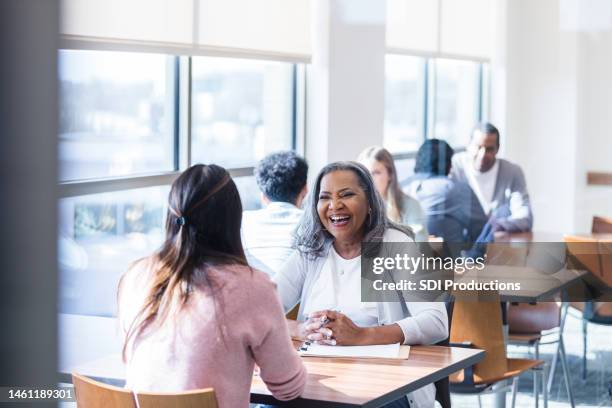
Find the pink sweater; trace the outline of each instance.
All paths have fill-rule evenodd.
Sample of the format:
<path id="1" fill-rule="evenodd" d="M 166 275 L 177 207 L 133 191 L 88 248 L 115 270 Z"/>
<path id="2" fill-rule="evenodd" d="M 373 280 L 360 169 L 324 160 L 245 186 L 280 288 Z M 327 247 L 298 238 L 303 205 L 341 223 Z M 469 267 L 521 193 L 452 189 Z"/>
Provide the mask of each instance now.
<path id="1" fill-rule="evenodd" d="M 237 265 L 209 267 L 206 272 L 215 290 L 211 290 L 201 277 L 197 281 L 188 303 L 180 312 L 170 315 L 162 327 L 147 329 L 128 347 L 127 378 L 126 387 L 136 391 L 174 392 L 209 387 L 213 387 L 220 407 L 248 407 L 254 362 L 261 368 L 260 376 L 275 397 L 280 400 L 288 400 L 298 397 L 304 389 L 306 378 L 305 368 L 293 347 L 275 286 L 265 273 Z M 143 303 L 151 273 L 144 260 L 127 272 L 123 281 L 119 297 L 120 323 L 125 333 Z"/>

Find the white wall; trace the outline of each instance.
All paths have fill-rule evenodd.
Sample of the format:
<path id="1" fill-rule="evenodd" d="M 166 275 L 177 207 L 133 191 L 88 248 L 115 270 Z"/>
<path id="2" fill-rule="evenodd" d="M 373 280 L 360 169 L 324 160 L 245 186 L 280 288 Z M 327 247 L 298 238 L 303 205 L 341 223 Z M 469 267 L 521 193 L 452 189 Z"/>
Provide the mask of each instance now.
<path id="1" fill-rule="evenodd" d="M 600 215 L 612 217 L 612 186 L 586 186 L 586 172 L 591 171 L 612 172 L 612 30 L 609 26 L 606 31 L 579 34 L 578 43 L 579 50 L 578 61 L 578 113 L 577 146 L 577 179 L 576 202 L 576 226 L 578 231 L 590 231 L 592 215 Z"/>
<path id="2" fill-rule="evenodd" d="M 576 36 L 559 32 L 558 0 L 507 0 L 505 4 L 506 33 L 500 46 L 505 49 L 505 62 L 500 65 L 493 64 L 493 77 L 502 76 L 506 86 L 505 95 L 493 95 L 493 122 L 504 123 L 502 143 L 504 156 L 521 165 L 525 173 L 535 216 L 534 229 L 544 231 L 574 231 L 574 218 L 576 116 Z"/>
<path id="3" fill-rule="evenodd" d="M 493 63 L 494 87 L 500 83 L 505 89 L 493 88 L 493 121 L 502 123 L 504 156 L 520 164 L 525 172 L 535 215 L 534 229 L 541 231 L 572 232 L 589 231 L 592 216 L 598 214 L 612 216 L 612 187 L 586 186 L 586 171 L 612 171 L 612 30 L 590 33 L 568 30 L 561 26 L 561 7 L 563 0 L 502 0 L 506 26 L 498 41 L 498 47 L 504 50 Z"/>

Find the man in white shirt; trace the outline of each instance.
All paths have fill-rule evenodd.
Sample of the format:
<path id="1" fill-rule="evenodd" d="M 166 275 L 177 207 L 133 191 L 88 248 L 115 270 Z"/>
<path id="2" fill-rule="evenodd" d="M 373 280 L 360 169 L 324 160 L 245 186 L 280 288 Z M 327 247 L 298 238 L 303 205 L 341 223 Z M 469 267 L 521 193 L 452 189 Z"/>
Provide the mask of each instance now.
<path id="1" fill-rule="evenodd" d="M 498 231 L 518 232 L 532 230 L 533 218 L 524 175 L 519 166 L 506 160 L 496 158 L 500 144 L 500 137 L 498 129 L 490 123 L 479 123 L 473 131 L 471 142 L 466 152 L 455 155 L 452 162 L 451 177 L 459 181 L 467 182 L 475 193 L 485 213 L 491 216 L 490 223 L 493 232 Z"/>
<path id="2" fill-rule="evenodd" d="M 305 160 L 293 152 L 287 151 L 269 154 L 257 164 L 254 173 L 261 192 L 262 210 L 244 211 L 242 223 L 242 241 L 247 259 L 250 265 L 273 276 L 289 257 L 293 250 L 292 245 L 293 233 L 298 224 L 303 212 L 300 208 L 307 192 L 307 178 L 308 166 Z"/>

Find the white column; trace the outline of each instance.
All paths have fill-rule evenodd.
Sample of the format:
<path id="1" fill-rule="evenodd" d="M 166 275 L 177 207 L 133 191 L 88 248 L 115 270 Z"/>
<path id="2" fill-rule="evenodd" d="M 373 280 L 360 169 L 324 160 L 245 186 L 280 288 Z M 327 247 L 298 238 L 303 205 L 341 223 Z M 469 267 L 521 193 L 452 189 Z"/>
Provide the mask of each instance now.
<path id="1" fill-rule="evenodd" d="M 332 161 L 356 159 L 361 150 L 370 145 L 382 144 L 384 119 L 384 70 L 386 9 L 384 0 L 314 0 L 313 4 L 312 21 L 312 61 L 308 77 L 308 115 L 306 153 L 313 177 L 325 165 Z"/>

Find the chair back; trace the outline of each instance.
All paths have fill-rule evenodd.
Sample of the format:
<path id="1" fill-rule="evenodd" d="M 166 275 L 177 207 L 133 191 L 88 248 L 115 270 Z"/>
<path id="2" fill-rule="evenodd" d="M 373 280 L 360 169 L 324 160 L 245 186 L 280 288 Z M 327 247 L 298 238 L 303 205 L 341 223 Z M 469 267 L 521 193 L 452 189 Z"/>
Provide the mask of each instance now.
<path id="1" fill-rule="evenodd" d="M 594 216 L 592 222 L 592 233 L 612 233 L 612 218 L 604 217 Z"/>
<path id="2" fill-rule="evenodd" d="M 575 260 L 578 264 L 576 267 L 585 269 L 597 276 L 601 278 L 601 267 L 599 253 L 599 241 L 595 238 L 584 236 L 577 236 L 567 235 L 563 237 L 567 246 L 567 250 L 571 260 Z"/>
<path id="3" fill-rule="evenodd" d="M 139 408 L 217 408 L 217 403 L 215 393 L 212 388 L 190 391 L 186 391 L 179 393 L 146 393 L 140 392 L 136 394 Z"/>
<path id="4" fill-rule="evenodd" d="M 121 408 L 217 408 L 217 403 L 215 394 L 212 388 L 202 389 L 177 393 L 157 393 L 141 392 L 135 393 L 130 390 L 109 385 L 78 374 L 73 373 L 72 376 L 77 402 L 77 407 L 90 408 L 104 408 L 108 407 Z"/>
<path id="5" fill-rule="evenodd" d="M 604 282 L 610 287 L 612 287 L 612 239 L 599 240 L 599 248 L 601 271 L 601 277 Z"/>
<path id="6" fill-rule="evenodd" d="M 612 238 L 599 239 L 599 251 L 600 257 L 602 278 L 608 286 L 612 286 Z M 612 218 L 595 216 L 594 215 L 592 223 L 592 233 L 597 234 L 612 234 Z"/>
<path id="7" fill-rule="evenodd" d="M 72 376 L 72 381 L 75 388 L 77 407 L 90 408 L 104 408 L 108 407 L 123 408 L 136 408 L 136 406 L 132 392 L 123 388 L 113 386 L 96 381 L 90 378 L 73 373 Z"/>
<path id="8" fill-rule="evenodd" d="M 545 330 L 549 330 L 560 326 L 560 307 L 554 302 L 542 302 L 535 304 L 524 303 L 516 304 L 510 304 L 508 308 L 508 318 L 509 332 L 515 334 L 538 334 Z"/>
<path id="9" fill-rule="evenodd" d="M 300 303 L 297 303 L 290 311 L 286 313 L 285 318 L 291 320 L 297 320 L 298 315 L 300 306 Z"/>
<path id="10" fill-rule="evenodd" d="M 474 366 L 474 377 L 475 383 L 487 383 L 502 377 L 508 369 L 502 325 L 501 301 L 475 301 L 456 301 L 454 305 L 450 338 L 452 343 L 461 343 L 468 342 L 477 348 L 485 350 L 485 358 Z M 463 373 L 459 372 L 451 376 L 451 382 L 463 382 Z"/>

